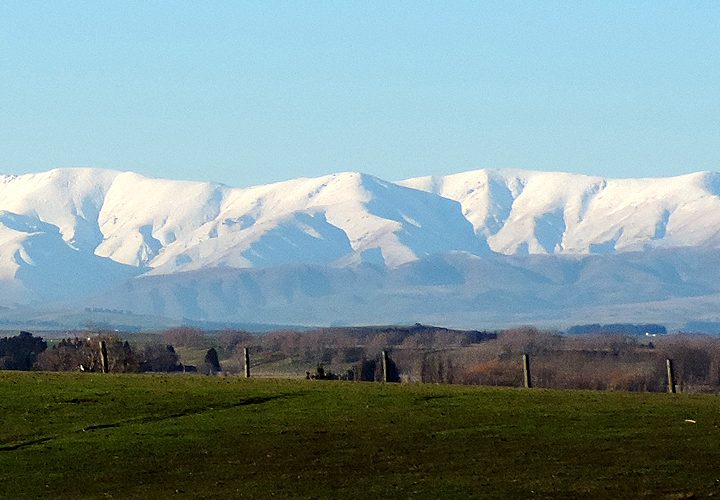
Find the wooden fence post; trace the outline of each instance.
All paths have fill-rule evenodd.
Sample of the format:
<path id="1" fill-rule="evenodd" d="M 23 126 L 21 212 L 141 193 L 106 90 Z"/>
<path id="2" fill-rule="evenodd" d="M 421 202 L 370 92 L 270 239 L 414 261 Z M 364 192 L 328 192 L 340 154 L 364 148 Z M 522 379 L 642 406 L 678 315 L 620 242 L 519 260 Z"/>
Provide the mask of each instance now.
<path id="1" fill-rule="evenodd" d="M 523 354 L 523 365 L 524 387 L 527 388 L 531 388 L 532 384 L 530 366 L 530 362 L 528 354 Z"/>
<path id="2" fill-rule="evenodd" d="M 103 339 L 100 342 L 100 347 L 101 367 L 102 373 L 108 373 L 109 369 L 108 359 L 108 355 L 106 343 Z"/>
<path id="3" fill-rule="evenodd" d="M 676 390 L 673 361 L 670 359 L 666 360 L 667 369 L 668 389 L 668 393 L 676 393 Z"/>
<path id="4" fill-rule="evenodd" d="M 244 366 L 245 376 L 246 378 L 250 378 L 250 361 L 249 350 L 248 348 L 244 348 Z"/>
<path id="5" fill-rule="evenodd" d="M 383 378 L 383 382 L 387 382 L 389 381 L 388 360 L 388 356 L 387 351 L 383 350 L 382 353 L 382 364 Z"/>

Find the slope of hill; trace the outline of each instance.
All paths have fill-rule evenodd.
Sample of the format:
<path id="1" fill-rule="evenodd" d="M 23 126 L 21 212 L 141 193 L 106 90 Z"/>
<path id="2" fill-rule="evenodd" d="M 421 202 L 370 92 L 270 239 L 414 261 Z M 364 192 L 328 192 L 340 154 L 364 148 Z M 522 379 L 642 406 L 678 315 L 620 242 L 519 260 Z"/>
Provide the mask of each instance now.
<path id="1" fill-rule="evenodd" d="M 644 252 L 589 256 L 506 256 L 501 254 L 478 256 L 467 253 L 459 253 L 431 256 L 390 269 L 370 264 L 342 268 L 321 265 L 295 264 L 258 269 L 217 268 L 162 275 L 142 276 L 83 303 L 92 307 L 108 308 L 115 307 L 150 316 L 214 321 L 320 325 L 413 323 L 417 321 L 454 327 L 481 328 L 527 323 L 563 326 L 575 323 L 604 322 L 660 322 L 677 329 L 690 319 L 716 321 L 720 307 L 720 254 L 715 251 L 698 249 L 662 250 Z"/>

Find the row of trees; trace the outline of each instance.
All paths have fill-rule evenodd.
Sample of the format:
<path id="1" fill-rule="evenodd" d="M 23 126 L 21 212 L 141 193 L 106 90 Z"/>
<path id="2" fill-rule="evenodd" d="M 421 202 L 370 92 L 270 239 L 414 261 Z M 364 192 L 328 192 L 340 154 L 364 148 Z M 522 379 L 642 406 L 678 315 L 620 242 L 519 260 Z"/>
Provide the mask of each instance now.
<path id="1" fill-rule="evenodd" d="M 123 341 L 117 336 L 113 334 L 102 334 L 94 337 L 63 339 L 56 345 L 40 354 L 37 359 L 36 368 L 45 371 L 101 371 L 101 350 L 100 343 L 104 342 L 107 350 L 108 370 L 115 373 L 148 372 L 170 372 L 183 370 L 179 357 L 172 346 L 153 343 L 140 347 L 134 347 L 127 341 Z"/>
<path id="2" fill-rule="evenodd" d="M 671 335 L 652 337 L 616 334 L 569 336 L 528 327 L 497 332 L 461 331 L 416 325 L 408 327 L 329 328 L 301 332 L 281 331 L 260 335 L 239 331 L 206 333 L 192 328 L 173 328 L 162 333 L 162 342 L 148 342 L 137 345 L 124 341 L 114 334 L 62 340 L 49 348 L 43 339 L 24 331 L 17 336 L 0 339 L 0 369 L 70 371 L 78 370 L 97 371 L 101 370 L 100 341 L 106 344 L 109 371 L 114 372 L 158 372 L 191 371 L 181 360 L 173 345 L 196 352 L 206 350 L 206 355 L 195 369 L 202 373 L 216 373 L 221 370 L 220 359 L 231 372 L 242 373 L 244 347 L 251 351 L 253 373 L 271 375 L 290 375 L 277 367 L 296 367 L 299 375 L 315 369 L 315 378 L 326 378 L 332 373 L 357 380 L 380 380 L 382 376 L 381 350 L 389 351 L 394 379 L 415 382 L 522 386 L 522 354 L 530 354 L 532 361 L 533 382 L 536 387 L 663 391 L 666 387 L 665 358 L 674 359 L 678 389 L 686 391 L 720 391 L 720 338 L 701 335 Z M 317 366 L 322 366 L 325 375 L 318 376 Z"/>
<path id="3" fill-rule="evenodd" d="M 453 349 L 425 353 L 422 360 L 403 359 L 399 352 L 395 358 L 409 379 L 426 382 L 453 383 L 508 386 L 521 386 L 523 382 L 522 354 L 529 354 L 532 361 L 533 385 L 537 387 L 610 390 L 647 391 L 665 391 L 667 387 L 666 359 L 674 360 L 675 374 L 679 390 L 687 392 L 720 392 L 720 338 L 706 335 L 678 334 L 648 338 L 621 334 L 604 334 L 581 336 L 569 336 L 551 332 L 543 332 L 533 328 L 519 328 L 499 332 L 497 340 L 469 349 Z"/>
<path id="4" fill-rule="evenodd" d="M 242 370 L 243 348 L 250 348 L 255 373 L 279 374 L 277 366 L 299 366 L 303 375 L 307 369 L 313 378 L 323 378 L 312 374 L 320 364 L 325 372 L 347 378 L 378 381 L 381 377 L 380 351 L 387 350 L 401 380 L 419 382 L 522 386 L 522 354 L 529 354 L 532 360 L 534 385 L 538 387 L 654 391 L 665 391 L 666 383 L 665 359 L 673 359 L 679 388 L 686 391 L 720 391 L 720 338 L 702 335 L 660 335 L 655 337 L 637 336 L 637 332 L 569 335 L 527 327 L 491 332 L 449 330 L 421 325 L 408 327 L 327 328 L 304 331 L 278 331 L 258 336 L 234 330 L 205 335 L 199 330 L 185 328 L 166 330 L 164 340 L 197 347 L 213 343 L 233 370 L 233 363 L 238 373 Z"/>
<path id="5" fill-rule="evenodd" d="M 208 350 L 203 363 L 197 367 L 188 367 L 182 364 L 179 356 L 171 344 L 152 342 L 141 345 L 133 345 L 114 334 L 101 334 L 90 337 L 63 339 L 49 348 L 47 343 L 42 338 L 23 331 L 19 335 L 0 339 L 0 369 L 7 370 L 76 371 L 102 371 L 101 342 L 105 345 L 109 372 L 118 373 L 197 371 L 207 374 L 220 372 L 221 368 L 216 350 L 212 348 Z"/>
<path id="6" fill-rule="evenodd" d="M 408 327 L 395 326 L 347 327 L 319 328 L 301 331 L 286 330 L 260 334 L 230 330 L 208 333 L 191 327 L 178 327 L 165 330 L 162 334 L 164 342 L 180 347 L 194 349 L 215 347 L 230 372 L 242 373 L 244 362 L 244 348 L 250 349 L 253 364 L 261 370 L 276 363 L 288 363 L 299 367 L 298 374 L 310 371 L 312 378 L 326 378 L 315 374 L 318 364 L 334 376 L 359 380 L 380 380 L 382 375 L 379 355 L 381 351 L 390 349 L 420 352 L 465 347 L 496 338 L 496 333 L 471 330 L 456 330 L 417 324 Z M 283 375 L 276 371 L 270 370 L 266 375 Z"/>

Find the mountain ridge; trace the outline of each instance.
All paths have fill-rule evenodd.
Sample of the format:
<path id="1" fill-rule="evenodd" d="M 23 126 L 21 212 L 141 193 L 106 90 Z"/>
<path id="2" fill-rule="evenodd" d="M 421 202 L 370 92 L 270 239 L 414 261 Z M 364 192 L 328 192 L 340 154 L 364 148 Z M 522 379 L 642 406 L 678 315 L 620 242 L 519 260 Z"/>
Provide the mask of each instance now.
<path id="1" fill-rule="evenodd" d="M 567 295 L 562 289 L 575 290 L 574 277 L 588 287 L 594 278 L 618 304 L 634 301 L 612 288 L 625 286 L 647 302 L 719 293 L 703 281 L 702 270 L 663 254 L 693 249 L 698 262 L 713 262 L 714 251 L 720 247 L 720 173 L 702 172 L 667 178 L 615 179 L 559 172 L 489 169 L 393 182 L 358 172 L 346 172 L 240 188 L 209 182 L 158 179 L 116 170 L 78 168 L 0 177 L 0 300 L 5 307 L 76 300 L 113 308 L 110 290 L 123 290 L 117 301 L 151 314 L 152 294 L 176 305 L 168 309 L 156 308 L 158 314 L 215 319 L 228 315 L 243 322 L 242 307 L 257 307 L 269 314 L 268 322 L 301 324 L 302 308 L 293 306 L 295 300 L 310 313 L 313 298 L 331 301 L 339 317 L 360 317 L 344 313 L 365 299 L 346 290 L 355 284 L 364 290 L 387 290 L 397 311 L 423 310 L 430 299 L 449 307 L 454 299 L 472 309 L 468 294 L 484 294 L 501 310 L 497 297 L 526 304 L 519 308 L 530 312 L 541 307 L 577 310 L 600 300 L 579 290 Z M 248 269 L 238 281 L 198 291 L 204 275 Z M 542 264 L 559 272 L 557 295 L 523 289 L 522 280 L 552 288 L 554 279 L 531 263 L 552 256 Z M 276 274 L 277 279 L 252 283 L 253 272 Z M 158 285 L 156 293 L 139 284 L 155 281 L 183 285 Z M 630 283 L 621 273 L 638 277 L 647 288 Z M 460 271 L 448 262 L 463 261 Z M 605 278 L 606 273 L 618 273 L 614 281 Z M 283 316 L 283 307 L 299 317 Z M 636 254 L 645 254 L 646 261 L 639 263 Z M 315 317 L 331 320 L 327 311 Z M 663 296 L 663 286 L 674 290 Z M 275 300 L 295 293 L 285 302 Z"/>

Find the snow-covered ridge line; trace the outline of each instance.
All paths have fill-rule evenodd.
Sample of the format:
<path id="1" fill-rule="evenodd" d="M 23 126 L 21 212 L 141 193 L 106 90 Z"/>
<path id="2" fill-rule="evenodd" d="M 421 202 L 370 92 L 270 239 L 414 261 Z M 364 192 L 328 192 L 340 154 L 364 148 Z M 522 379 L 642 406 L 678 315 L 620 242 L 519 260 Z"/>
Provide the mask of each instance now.
<path id="1" fill-rule="evenodd" d="M 0 178 L 0 307 L 98 295 L 114 287 L 130 294 L 140 282 L 131 278 L 149 274 L 157 279 L 184 282 L 170 297 L 149 289 L 143 301 L 152 300 L 154 310 L 163 310 L 163 303 L 180 298 L 191 317 L 196 277 L 221 275 L 229 268 L 254 268 L 270 277 L 262 294 L 245 275 L 225 289 L 222 280 L 207 283 L 207 297 L 217 297 L 219 308 L 235 308 L 233 294 L 245 289 L 252 304 L 271 292 L 292 303 L 287 287 L 289 275 L 281 270 L 301 266 L 349 271 L 360 268 L 379 291 L 405 273 L 398 293 L 404 297 L 406 283 L 434 283 L 441 287 L 462 285 L 469 278 L 467 300 L 474 304 L 474 291 L 490 272 L 463 275 L 442 264 L 433 256 L 461 256 L 481 266 L 493 261 L 492 251 L 511 255 L 536 254 L 581 255 L 696 246 L 712 253 L 720 244 L 720 174 L 705 172 L 660 179 L 609 179 L 565 173 L 510 170 L 481 170 L 440 177 L 391 182 L 367 174 L 347 172 L 238 189 L 215 183 L 150 178 L 136 173 L 80 168 Z M 299 290 L 311 295 L 327 288 L 328 273 L 310 271 L 299 278 Z M 562 273 L 574 275 L 574 259 L 566 259 Z M 682 284 L 685 277 L 664 277 Z M 347 295 L 354 301 L 366 300 L 362 296 Z M 703 288 L 687 288 L 697 294 Z"/>
<path id="2" fill-rule="evenodd" d="M 246 188 L 234 188 L 216 183 L 157 179 L 130 172 L 85 168 L 73 168 L 0 178 L 0 273 L 11 277 L 21 268 L 38 264 L 31 254 L 51 251 L 37 242 L 41 233 L 53 248 L 60 244 L 90 260 L 104 259 L 158 275 L 220 266 L 239 267 L 268 267 L 280 264 L 313 263 L 341 266 L 365 262 L 394 267 L 428 255 L 460 251 L 480 255 L 490 250 L 507 254 L 584 254 L 642 250 L 646 248 L 691 246 L 720 247 L 720 175 L 706 171 L 670 178 L 640 179 L 611 179 L 567 173 L 512 170 L 478 170 L 441 177 L 423 177 L 394 183 L 353 171 L 312 178 L 303 178 Z"/>
<path id="3" fill-rule="evenodd" d="M 634 251 L 658 247 L 704 246 L 717 247 L 720 243 L 720 175 L 712 172 L 699 172 L 675 177 L 636 179 L 612 179 L 568 173 L 509 170 L 481 170 L 440 177 L 423 177 L 402 181 L 397 184 L 434 193 L 461 202 L 464 216 L 472 223 L 478 238 L 485 239 L 492 250 L 507 254 L 580 254 Z"/>
<path id="4" fill-rule="evenodd" d="M 220 266 L 243 267 L 263 267 L 289 263 L 317 263 L 342 265 L 364 261 L 393 266 L 415 260 L 420 256 L 457 250 L 473 252 L 481 251 L 471 226 L 462 216 L 457 203 L 439 196 L 410 189 L 362 173 L 348 172 L 239 189 L 213 183 L 182 181 L 149 178 L 134 173 L 85 168 L 81 169 L 58 169 L 43 173 L 1 178 L 0 187 L 0 209 L 8 214 L 6 222 L 0 221 L 0 246 L 4 235 L 21 247 L 32 232 L 9 222 L 12 216 L 28 219 L 22 227 L 42 226 L 71 249 L 89 257 L 106 258 L 121 264 L 150 269 L 157 274 Z M 11 276 L 18 266 L 32 265 L 29 258 L 19 262 L 9 257 L 10 262 L 0 262 Z"/>

